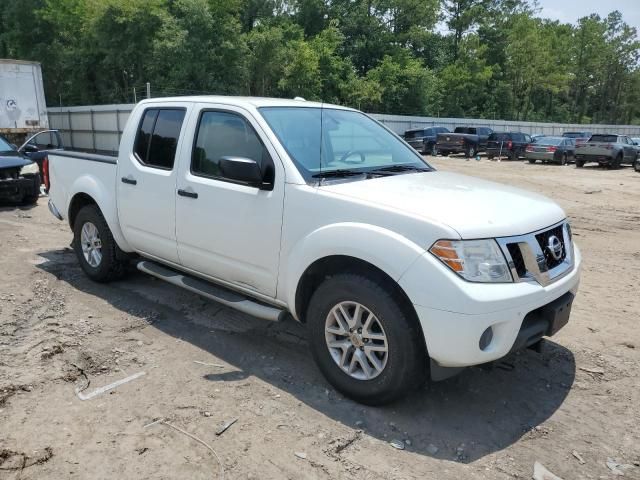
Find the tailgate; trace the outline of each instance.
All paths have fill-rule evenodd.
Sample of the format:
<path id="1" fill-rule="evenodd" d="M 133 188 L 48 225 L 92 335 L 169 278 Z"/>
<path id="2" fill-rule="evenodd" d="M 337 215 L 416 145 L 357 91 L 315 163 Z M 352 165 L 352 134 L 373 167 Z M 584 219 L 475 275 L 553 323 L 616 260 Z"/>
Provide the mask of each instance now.
<path id="1" fill-rule="evenodd" d="M 445 133 L 447 134 L 438 134 L 436 144 L 456 145 L 460 145 L 464 143 L 465 135 L 460 134 Z"/>
<path id="2" fill-rule="evenodd" d="M 591 142 L 587 142 L 576 147 L 576 154 L 594 156 L 610 156 L 612 152 L 613 148 L 612 144 L 607 143 Z"/>

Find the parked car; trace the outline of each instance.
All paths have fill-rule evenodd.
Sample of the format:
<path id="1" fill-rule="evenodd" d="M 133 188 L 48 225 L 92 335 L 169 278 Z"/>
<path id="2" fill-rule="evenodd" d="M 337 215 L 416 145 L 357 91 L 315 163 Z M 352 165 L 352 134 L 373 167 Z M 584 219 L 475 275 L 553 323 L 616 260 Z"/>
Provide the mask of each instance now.
<path id="1" fill-rule="evenodd" d="M 526 148 L 532 141 L 531 137 L 527 134 L 519 132 L 493 132 L 488 138 L 486 152 L 489 159 L 496 157 L 504 156 L 512 160 L 517 160 L 525 155 Z"/>
<path id="2" fill-rule="evenodd" d="M 552 162 L 564 165 L 575 160 L 575 144 L 572 138 L 562 137 L 542 137 L 526 147 L 526 151 L 525 158 L 532 164 L 539 160 L 543 163 Z"/>
<path id="3" fill-rule="evenodd" d="M 591 137 L 593 133 L 586 131 L 575 131 L 573 132 L 564 132 L 562 135 L 563 137 L 572 138 L 577 146 L 587 142 Z"/>
<path id="4" fill-rule="evenodd" d="M 489 127 L 456 127 L 453 133 L 441 133 L 437 135 L 436 148 L 437 152 L 447 157 L 450 153 L 464 153 L 467 158 L 475 157 L 477 153 L 485 150 L 488 138 L 492 131 Z"/>
<path id="5" fill-rule="evenodd" d="M 615 169 L 620 168 L 622 164 L 634 164 L 639 155 L 638 151 L 629 137 L 623 135 L 607 134 L 595 134 L 585 143 L 576 145 L 576 167 L 581 168 L 585 163 L 596 162 L 602 167 L 604 166 Z"/>
<path id="6" fill-rule="evenodd" d="M 405 140 L 414 148 L 423 154 L 429 154 L 433 156 L 437 155 L 436 143 L 437 135 L 440 133 L 449 133 L 450 131 L 446 127 L 438 126 L 433 126 L 433 127 L 414 129 L 406 131 L 404 135 Z"/>
<path id="7" fill-rule="evenodd" d="M 127 262 L 135 261 L 140 271 L 255 316 L 275 321 L 290 316 L 307 325 L 309 347 L 321 371 L 336 389 L 367 405 L 390 402 L 422 384 L 428 375 L 435 381 L 457 373 L 462 367 L 490 362 L 554 334 L 568 322 L 572 302 L 579 285 L 581 254 L 573 242 L 566 214 L 556 203 L 542 196 L 484 180 L 435 170 L 417 152 L 379 123 L 357 110 L 298 100 L 205 96 L 147 99 L 135 105 L 123 132 L 118 158 L 61 151 L 49 153 L 51 183 L 50 210 L 58 218 L 67 220 L 74 233 L 73 247 L 86 276 L 100 283 L 124 276 Z"/>
<path id="8" fill-rule="evenodd" d="M 37 202 L 40 192 L 41 177 L 39 171 L 38 164 L 27 157 L 24 153 L 20 152 L 16 146 L 12 144 L 4 137 L 0 136 L 0 200 L 4 202 L 27 204 L 33 204 Z"/>

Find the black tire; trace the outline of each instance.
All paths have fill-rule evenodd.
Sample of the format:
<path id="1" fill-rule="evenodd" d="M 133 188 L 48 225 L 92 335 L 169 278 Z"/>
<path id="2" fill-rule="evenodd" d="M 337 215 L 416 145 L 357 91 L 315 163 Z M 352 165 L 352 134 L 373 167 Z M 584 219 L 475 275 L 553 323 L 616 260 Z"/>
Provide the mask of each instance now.
<path id="1" fill-rule="evenodd" d="M 417 321 L 413 316 L 392 293 L 393 289 L 383 283 L 358 274 L 338 274 L 327 279 L 315 291 L 309 303 L 306 316 L 311 350 L 318 367 L 329 382 L 339 391 L 358 402 L 369 405 L 380 405 L 389 403 L 403 396 L 413 389 L 421 386 L 427 377 L 428 357 L 424 345 L 422 333 Z M 354 378 L 340 368 L 330 353 L 325 336 L 326 321 L 333 308 L 342 302 L 357 302 L 367 308 L 376 316 L 386 335 L 388 350 L 386 364 L 379 374 L 371 379 L 360 379 Z"/>
<path id="2" fill-rule="evenodd" d="M 472 145 L 471 145 L 467 147 L 465 151 L 465 155 L 468 159 L 469 158 L 475 157 L 476 153 L 476 147 Z"/>
<path id="3" fill-rule="evenodd" d="M 519 159 L 519 157 L 517 151 L 513 151 L 508 154 L 508 159 L 512 161 L 515 161 Z"/>
<path id="4" fill-rule="evenodd" d="M 440 151 L 440 153 L 441 155 L 446 157 L 449 156 L 450 152 L 445 150 L 446 151 Z"/>
<path id="5" fill-rule="evenodd" d="M 39 197 L 38 193 L 35 195 L 27 195 L 23 197 L 22 202 L 23 205 L 33 205 L 37 204 Z"/>
<path id="6" fill-rule="evenodd" d="M 633 166 L 635 171 L 640 173 L 640 158 L 636 158 L 636 159 Z"/>
<path id="7" fill-rule="evenodd" d="M 430 155 L 436 157 L 438 153 L 438 151 L 436 147 L 435 143 L 432 143 L 430 147 Z"/>
<path id="8" fill-rule="evenodd" d="M 488 154 L 487 157 L 489 160 L 493 160 L 495 156 L 490 154 Z"/>
<path id="9" fill-rule="evenodd" d="M 565 152 L 562 156 L 560 161 L 559 164 L 563 166 L 567 164 L 568 160 L 567 155 Z"/>
<path id="10" fill-rule="evenodd" d="M 576 160 L 575 165 L 576 163 L 576 168 L 583 168 L 585 163 L 584 160 Z"/>
<path id="11" fill-rule="evenodd" d="M 623 160 L 623 156 L 620 152 L 609 164 L 609 168 L 616 170 L 621 168 L 621 167 Z"/>
<path id="12" fill-rule="evenodd" d="M 536 160 L 534 159 L 528 159 L 528 162 L 531 164 L 535 164 L 536 162 Z"/>
<path id="13" fill-rule="evenodd" d="M 80 210 L 77 215 L 74 224 L 74 233 L 73 246 L 77 257 L 81 267 L 88 277 L 97 282 L 107 282 L 118 279 L 123 277 L 126 272 L 127 261 L 118 258 L 118 247 L 108 226 L 99 208 L 95 205 L 87 205 Z M 102 257 L 100 261 L 96 266 L 92 266 L 85 257 L 82 249 L 81 240 L 81 234 L 83 226 L 88 223 L 91 223 L 96 227 L 101 245 L 101 253 Z"/>

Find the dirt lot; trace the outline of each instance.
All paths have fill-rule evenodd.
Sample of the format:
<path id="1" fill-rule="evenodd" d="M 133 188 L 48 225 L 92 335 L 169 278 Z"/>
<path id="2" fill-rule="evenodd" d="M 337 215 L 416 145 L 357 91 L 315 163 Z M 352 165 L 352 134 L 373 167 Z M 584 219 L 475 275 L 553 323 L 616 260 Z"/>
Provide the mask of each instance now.
<path id="1" fill-rule="evenodd" d="M 292 322 L 270 323 L 239 314 L 141 274 L 132 274 L 127 280 L 107 285 L 93 284 L 83 276 L 69 247 L 71 232 L 49 214 L 44 197 L 32 210 L 0 207 L 0 479 L 218 478 L 220 468 L 214 455 L 203 445 L 163 423 L 148 424 L 161 419 L 198 437 L 215 449 L 228 479 L 485 479 L 531 478 L 535 460 L 565 480 L 586 479 L 640 478 L 640 330 L 638 326 L 640 310 L 640 175 L 627 168 L 621 171 L 468 160 L 453 157 L 434 160 L 439 168 L 492 179 L 544 193 L 561 203 L 572 219 L 576 239 L 584 255 L 583 280 L 570 322 L 539 354 L 528 350 L 490 368 L 472 368 L 455 378 L 426 388 L 400 403 L 384 408 L 366 408 L 342 397 L 329 387 L 314 365 L 306 345 L 304 328 Z M 75 393 L 89 384 L 82 395 L 141 371 L 147 374 L 84 402 Z M 221 423 L 234 419 L 238 421 L 219 437 L 214 434 Z M 396 439 L 406 442 L 405 451 L 394 449 L 389 443 Z"/>

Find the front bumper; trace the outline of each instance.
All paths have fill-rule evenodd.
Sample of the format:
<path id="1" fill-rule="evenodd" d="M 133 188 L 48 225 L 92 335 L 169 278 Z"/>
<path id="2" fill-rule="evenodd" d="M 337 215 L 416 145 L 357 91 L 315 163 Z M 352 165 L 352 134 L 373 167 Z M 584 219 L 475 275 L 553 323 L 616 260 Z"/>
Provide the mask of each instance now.
<path id="1" fill-rule="evenodd" d="M 519 338 L 520 332 L 529 326 L 530 318 L 544 318 L 545 307 L 569 293 L 575 297 L 579 286 L 581 259 L 580 250 L 574 244 L 574 264 L 571 271 L 557 280 L 545 286 L 529 282 L 502 284 L 483 284 L 466 282 L 456 277 L 450 277 L 458 289 L 445 280 L 435 283 L 418 279 L 420 271 L 424 272 L 425 265 L 419 265 L 420 261 L 432 262 L 428 253 L 401 278 L 400 283 L 413 303 L 421 325 L 430 358 L 440 367 L 463 367 L 487 363 L 503 357 L 515 349 L 523 347 L 542 336 L 556 333 L 544 328 L 542 334 L 537 331 L 524 339 Z M 486 348 L 480 348 L 480 339 L 488 327 L 492 328 L 493 338 Z M 448 284 L 446 290 L 438 291 L 437 284 Z"/>
<path id="2" fill-rule="evenodd" d="M 40 191 L 40 179 L 39 175 L 34 175 L 32 176 L 27 176 L 11 179 L 4 179 L 0 180 L 0 200 L 11 201 L 21 201 L 26 197 L 38 195 Z"/>

